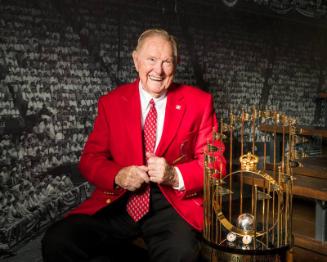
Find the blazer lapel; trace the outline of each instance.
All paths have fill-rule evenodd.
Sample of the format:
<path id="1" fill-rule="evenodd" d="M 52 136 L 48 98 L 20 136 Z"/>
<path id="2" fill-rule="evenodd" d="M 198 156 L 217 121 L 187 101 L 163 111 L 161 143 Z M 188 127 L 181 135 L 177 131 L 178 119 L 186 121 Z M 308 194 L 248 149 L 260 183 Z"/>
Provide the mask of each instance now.
<path id="1" fill-rule="evenodd" d="M 124 126 L 129 129 L 128 136 L 125 140 L 129 142 L 130 152 L 127 152 L 135 157 L 135 163 L 140 165 L 144 163 L 144 157 L 142 136 L 141 117 L 141 111 L 140 98 L 138 89 L 138 85 L 139 81 L 138 80 L 133 83 L 131 87 L 130 92 L 122 96 L 122 100 L 125 104 L 124 109 L 125 107 L 124 119 L 121 120 L 125 122 Z"/>
<path id="2" fill-rule="evenodd" d="M 175 88 L 177 86 L 173 85 L 167 94 L 167 100 L 164 123 L 163 131 L 156 153 L 157 156 L 162 156 L 167 148 L 172 142 L 175 136 L 178 131 L 182 119 L 186 109 L 186 105 L 183 98 L 182 94 Z"/>

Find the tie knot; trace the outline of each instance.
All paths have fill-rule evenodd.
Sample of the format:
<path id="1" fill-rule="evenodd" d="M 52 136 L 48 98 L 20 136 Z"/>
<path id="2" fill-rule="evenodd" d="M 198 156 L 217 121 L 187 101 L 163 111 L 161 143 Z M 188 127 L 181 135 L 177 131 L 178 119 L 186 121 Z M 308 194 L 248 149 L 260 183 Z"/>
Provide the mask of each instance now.
<path id="1" fill-rule="evenodd" d="M 149 103 L 151 108 L 156 106 L 155 105 L 154 99 L 151 99 Z"/>

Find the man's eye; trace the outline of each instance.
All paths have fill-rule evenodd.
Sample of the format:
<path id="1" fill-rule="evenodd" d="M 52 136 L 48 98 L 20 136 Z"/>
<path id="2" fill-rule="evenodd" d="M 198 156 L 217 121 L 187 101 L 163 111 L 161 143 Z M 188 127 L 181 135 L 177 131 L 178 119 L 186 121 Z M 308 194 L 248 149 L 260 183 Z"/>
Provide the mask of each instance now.
<path id="1" fill-rule="evenodd" d="M 149 58 L 147 59 L 151 62 L 156 62 L 156 59 L 154 58 Z"/>

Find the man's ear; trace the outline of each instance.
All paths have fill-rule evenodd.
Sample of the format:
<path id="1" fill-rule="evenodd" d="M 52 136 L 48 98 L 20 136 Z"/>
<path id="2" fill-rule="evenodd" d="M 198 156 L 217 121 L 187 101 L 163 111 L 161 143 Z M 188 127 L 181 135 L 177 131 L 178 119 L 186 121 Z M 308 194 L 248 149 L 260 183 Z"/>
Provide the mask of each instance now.
<path id="1" fill-rule="evenodd" d="M 138 55 L 136 50 L 134 50 L 132 54 L 134 65 L 137 72 L 138 72 Z"/>

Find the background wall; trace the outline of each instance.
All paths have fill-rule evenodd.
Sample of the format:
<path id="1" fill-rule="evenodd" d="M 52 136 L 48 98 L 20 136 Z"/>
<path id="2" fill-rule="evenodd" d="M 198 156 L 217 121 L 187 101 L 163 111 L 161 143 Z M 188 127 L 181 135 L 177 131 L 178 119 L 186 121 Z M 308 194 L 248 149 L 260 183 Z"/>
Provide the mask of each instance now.
<path id="1" fill-rule="evenodd" d="M 212 3 L 206 4 L 201 1 L 120 1 L 88 0 L 82 1 L 28 0 L 0 0 L 0 251 L 10 248 L 43 229 L 51 222 L 84 199 L 90 191 L 90 186 L 78 176 L 76 165 L 87 136 L 91 130 L 96 112 L 96 104 L 99 97 L 122 83 L 134 80 L 136 76 L 132 62 L 131 53 L 136 44 L 137 36 L 148 27 L 162 27 L 175 35 L 178 41 L 181 59 L 176 76 L 177 81 L 196 85 L 212 93 L 215 99 L 215 108 L 219 118 L 226 117 L 229 109 L 234 112 L 254 105 L 263 109 L 279 110 L 297 118 L 300 125 L 326 127 L 327 104 L 319 98 L 319 92 L 327 92 L 327 24 L 322 20 L 295 19 L 291 16 L 276 16 L 262 7 L 253 12 Z"/>

